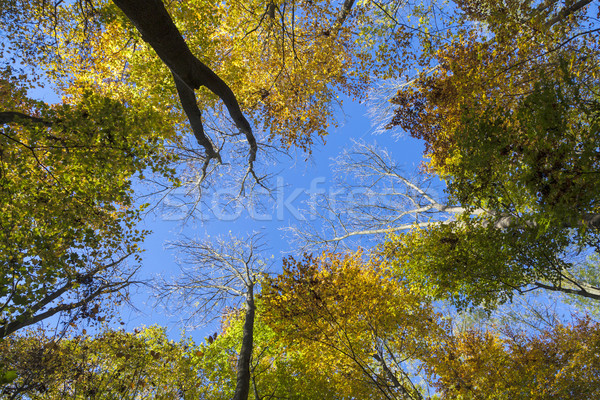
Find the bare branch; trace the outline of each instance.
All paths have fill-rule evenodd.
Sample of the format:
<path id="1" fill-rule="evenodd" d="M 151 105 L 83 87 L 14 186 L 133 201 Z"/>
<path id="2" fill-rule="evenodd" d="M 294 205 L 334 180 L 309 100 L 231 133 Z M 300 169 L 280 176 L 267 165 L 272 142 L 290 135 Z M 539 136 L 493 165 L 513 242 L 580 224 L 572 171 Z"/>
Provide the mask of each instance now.
<path id="1" fill-rule="evenodd" d="M 187 312 L 193 307 L 197 308 L 188 319 L 188 324 L 193 318 L 214 316 L 233 301 L 243 298 L 245 305 L 245 312 L 241 347 L 237 364 L 237 378 L 234 400 L 247 400 L 249 391 L 251 372 L 250 363 L 253 350 L 253 336 L 255 312 L 254 289 L 260 275 L 269 266 L 261 254 L 265 246 L 261 234 L 254 234 L 242 240 L 231 236 L 210 241 L 204 240 L 186 240 L 171 243 L 171 247 L 177 249 L 181 257 L 178 261 L 181 267 L 182 275 L 173 282 L 168 282 L 163 279 L 156 286 L 159 302 L 169 306 L 175 302 L 176 308 L 180 313 Z"/>
<path id="2" fill-rule="evenodd" d="M 270 266 L 261 254 L 265 246 L 261 235 L 254 234 L 242 240 L 231 236 L 210 240 L 187 239 L 169 243 L 168 247 L 174 249 L 178 253 L 177 262 L 180 267 L 180 276 L 173 279 L 161 277 L 154 285 L 158 303 L 163 305 L 174 314 L 180 316 L 185 315 L 186 326 L 197 327 L 219 316 L 223 309 L 233 306 L 241 299 L 247 297 L 248 292 L 257 282 L 261 273 Z"/>
<path id="3" fill-rule="evenodd" d="M 334 160 L 334 170 L 341 179 L 335 189 L 315 197 L 308 211 L 311 221 L 319 221 L 321 226 L 316 228 L 314 223 L 290 229 L 295 239 L 303 249 L 327 246 L 335 247 L 348 239 L 361 237 L 382 235 L 412 229 L 416 227 L 426 227 L 441 221 L 451 221 L 455 215 L 465 212 L 465 208 L 447 205 L 437 199 L 430 187 L 432 182 L 428 178 L 420 175 L 408 180 L 386 150 L 359 142 L 355 142 L 353 147 Z"/>

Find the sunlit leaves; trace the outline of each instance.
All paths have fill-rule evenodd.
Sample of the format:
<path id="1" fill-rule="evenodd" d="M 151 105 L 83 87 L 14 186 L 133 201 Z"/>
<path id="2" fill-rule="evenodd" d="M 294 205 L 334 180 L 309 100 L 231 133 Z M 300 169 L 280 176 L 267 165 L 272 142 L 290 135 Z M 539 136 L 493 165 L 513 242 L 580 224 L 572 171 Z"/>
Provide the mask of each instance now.
<path id="1" fill-rule="evenodd" d="M 445 342 L 431 352 L 428 368 L 434 377 L 434 384 L 443 399 L 557 399 L 594 398 L 600 394 L 600 382 L 598 378 L 600 370 L 600 364 L 596 354 L 600 345 L 600 332 L 598 323 L 585 318 L 570 325 L 558 325 L 539 334 L 528 335 L 507 327 L 490 330 L 469 329 L 449 336 Z"/>
<path id="2" fill-rule="evenodd" d="M 131 399 L 159 398 L 163 399 L 186 398 L 197 398 L 207 392 L 201 385 L 201 370 L 197 368 L 196 353 L 202 354 L 202 346 L 197 346 L 189 340 L 173 341 L 167 338 L 163 328 L 151 327 L 131 333 L 107 330 L 92 337 L 86 335 L 65 339 L 47 337 L 43 331 L 30 331 L 26 336 L 14 336 L 0 343 L 1 352 L 0 363 L 10 366 L 17 375 L 11 384 L 1 388 L 0 393 L 5 396 L 52 399 L 73 398 L 106 398 L 123 397 Z"/>
<path id="3" fill-rule="evenodd" d="M 349 382 L 368 381 L 368 385 L 348 386 L 343 393 L 349 396 L 383 396 L 405 392 L 418 397 L 419 390 L 409 377 L 415 372 L 397 360 L 417 359 L 426 346 L 428 336 L 435 337 L 439 329 L 435 322 L 437 318 L 428 302 L 411 290 L 401 281 L 393 279 L 382 260 L 376 257 L 369 260 L 359 252 L 342 256 L 327 253 L 318 258 L 307 256 L 300 262 L 290 258 L 285 262 L 283 274 L 274 278 L 268 278 L 263 290 L 263 297 L 266 321 L 273 330 L 291 345 L 295 343 L 305 348 L 311 364 L 320 369 L 330 371 L 331 379 L 345 379 L 350 376 Z"/>
<path id="4" fill-rule="evenodd" d="M 534 283 L 541 281 L 559 284 L 564 270 L 570 267 L 566 247 L 570 239 L 556 234 L 556 229 L 545 230 L 531 225 L 531 220 L 513 220 L 511 227 L 500 229 L 494 225 L 494 220 L 480 218 L 464 218 L 458 221 L 436 225 L 423 229 L 416 228 L 409 232 L 389 236 L 384 251 L 395 273 L 407 280 L 415 291 L 449 301 L 459 308 L 468 308 L 475 305 L 491 309 L 511 299 L 515 291 L 524 290 Z"/>
<path id="5" fill-rule="evenodd" d="M 554 283 L 556 289 L 566 286 L 573 260 L 564 254 L 577 246 L 577 251 L 597 251 L 595 227 L 589 221 L 597 212 L 600 193 L 592 182 L 598 170 L 598 57 L 600 53 L 596 20 L 583 9 L 571 9 L 560 2 L 547 3 L 476 1 L 461 1 L 445 23 L 457 23 L 435 39 L 430 50 L 422 52 L 423 69 L 411 84 L 402 87 L 392 101 L 399 107 L 389 126 L 399 126 L 412 135 L 425 141 L 428 169 L 446 179 L 449 201 L 466 207 L 461 221 L 395 237 L 392 242 L 398 244 L 400 263 L 433 291 L 464 304 L 465 294 L 477 303 L 510 298 L 511 292 L 543 280 Z M 450 249 L 444 241 L 451 236 L 456 245 Z"/>
<path id="6" fill-rule="evenodd" d="M 368 84 L 373 77 L 388 77 L 396 74 L 395 67 L 399 61 L 395 52 L 399 43 L 386 39 L 396 25 L 370 2 L 358 4 L 341 17 L 341 4 L 327 0 L 316 2 L 268 2 L 257 0 L 251 2 L 195 0 L 167 4 L 168 11 L 194 54 L 211 68 L 231 87 L 245 112 L 249 113 L 255 126 L 286 146 L 299 146 L 307 151 L 314 138 L 326 136 L 328 127 L 335 125 L 334 109 L 342 95 L 363 99 Z M 39 34 L 48 40 L 47 54 L 28 57 L 27 61 L 37 63 L 46 70 L 59 87 L 77 98 L 80 94 L 80 86 L 94 87 L 106 95 L 132 104 L 149 103 L 167 119 L 178 124 L 184 121 L 175 93 L 170 72 L 113 4 L 104 0 L 94 3 L 92 8 L 61 4 L 54 8 L 51 18 L 41 21 Z M 200 109 L 222 115 L 214 95 L 200 89 L 198 94 Z M 16 23 L 9 30 L 23 34 L 26 39 L 16 41 L 18 46 L 30 46 L 33 32 L 22 31 Z M 35 2 L 29 6 L 41 13 L 48 12 L 47 5 Z M 380 47 L 374 51 L 369 43 L 374 41 Z M 188 129 L 186 124 L 180 124 L 182 130 Z"/>
<path id="7" fill-rule="evenodd" d="M 134 204 L 132 184 L 135 175 L 149 168 L 169 179 L 174 179 L 169 156 L 164 149 L 164 140 L 156 137 L 152 125 L 156 115 L 149 109 L 133 111 L 115 101 L 86 92 L 77 104 L 49 106 L 26 99 L 14 80 L 6 79 L 1 82 L 7 95 L 2 100 L 2 109 L 21 113 L 38 120 L 17 117 L 10 123 L 3 124 L 0 134 L 0 274 L 0 321 L 3 329 L 13 322 L 20 324 L 71 295 L 72 302 L 111 291 L 112 283 L 117 283 L 114 290 L 127 280 L 128 270 L 115 268 L 127 257 L 141 252 L 138 245 L 147 232 L 134 229 L 143 208 Z"/>

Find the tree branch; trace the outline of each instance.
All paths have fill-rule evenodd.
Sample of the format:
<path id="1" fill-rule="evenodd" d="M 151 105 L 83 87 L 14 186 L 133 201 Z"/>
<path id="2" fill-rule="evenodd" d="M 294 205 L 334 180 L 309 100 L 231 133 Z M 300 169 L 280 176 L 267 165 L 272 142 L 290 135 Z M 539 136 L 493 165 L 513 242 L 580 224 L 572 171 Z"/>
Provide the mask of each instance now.
<path id="1" fill-rule="evenodd" d="M 221 162 L 221 158 L 219 154 L 215 149 L 212 142 L 206 135 L 203 128 L 202 118 L 200 109 L 198 107 L 196 97 L 194 91 L 180 79 L 177 74 L 172 73 L 173 77 L 182 107 L 187 116 L 194 134 L 198 143 L 205 148 L 206 154 L 208 159 L 216 158 L 220 164 Z"/>
<path id="2" fill-rule="evenodd" d="M 353 6 L 355 2 L 355 0 L 345 0 L 337 15 L 337 17 L 334 25 L 334 29 L 340 29 L 343 24 L 349 15 Z"/>
<path id="3" fill-rule="evenodd" d="M 551 28 L 555 24 L 559 22 L 568 16 L 576 12 L 591 3 L 594 0 L 580 0 L 568 7 L 563 8 L 558 14 L 546 22 L 546 27 Z"/>
<path id="4" fill-rule="evenodd" d="M 222 100 L 237 128 L 245 135 L 250 148 L 248 160 L 249 168 L 252 169 L 257 154 L 257 144 L 250 124 L 243 114 L 239 104 L 232 90 L 215 72 L 193 55 L 181 34 L 164 6 L 162 0 L 113 0 L 140 32 L 142 39 L 152 47 L 160 58 L 180 80 L 192 90 L 205 86 Z M 193 124 L 198 128 L 195 110 L 192 111 Z M 189 95 L 184 92 L 184 99 L 189 100 Z"/>
<path id="5" fill-rule="evenodd" d="M 24 313 L 17 317 L 11 322 L 6 323 L 0 326 L 0 339 L 5 337 L 24 327 L 29 326 L 53 316 L 61 312 L 74 310 L 90 302 L 94 299 L 104 294 L 117 292 L 133 283 L 128 276 L 128 278 L 117 282 L 109 282 L 101 284 L 97 289 L 75 302 L 59 304 L 37 315 L 32 315 L 57 299 L 62 295 L 72 288 L 76 280 L 70 280 L 59 289 L 51 293 Z M 116 265 L 123 261 L 129 254 L 112 263 L 96 268 L 81 277 L 91 277 L 101 271 Z"/>
<path id="6" fill-rule="evenodd" d="M 577 286 L 581 289 L 571 288 L 567 288 L 560 286 L 551 285 L 545 284 L 541 282 L 535 282 L 534 285 L 539 288 L 545 289 L 547 290 L 560 292 L 568 294 L 573 294 L 592 299 L 596 300 L 600 300 L 600 288 L 595 287 L 585 283 L 577 282 Z"/>
<path id="7" fill-rule="evenodd" d="M 52 122 L 47 121 L 43 119 L 35 117 L 19 112 L 6 111 L 4 112 L 0 112 L 0 124 L 4 124 L 16 122 L 20 122 L 20 120 L 23 120 L 43 125 L 49 127 L 53 125 Z"/>

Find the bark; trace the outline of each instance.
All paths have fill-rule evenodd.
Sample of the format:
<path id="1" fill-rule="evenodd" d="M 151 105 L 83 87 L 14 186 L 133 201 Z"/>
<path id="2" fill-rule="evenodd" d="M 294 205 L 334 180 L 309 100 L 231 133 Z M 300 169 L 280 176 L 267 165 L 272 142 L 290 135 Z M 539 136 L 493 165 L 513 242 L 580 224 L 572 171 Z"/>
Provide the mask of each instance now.
<path id="1" fill-rule="evenodd" d="M 577 283 L 578 288 L 572 287 L 572 288 L 560 286 L 550 285 L 540 282 L 536 282 L 534 285 L 539 288 L 554 291 L 570 294 L 578 295 L 584 297 L 595 300 L 600 300 L 600 288 L 581 282 Z"/>
<path id="2" fill-rule="evenodd" d="M 592 0 L 580 0 L 568 7 L 566 7 L 559 11 L 558 14 L 546 22 L 546 27 L 551 28 L 555 24 L 561 21 L 565 18 L 574 13 L 580 10 L 592 2 Z"/>
<path id="3" fill-rule="evenodd" d="M 195 136 L 198 143 L 205 148 L 206 154 L 209 159 L 216 158 L 220 161 L 220 157 L 209 138 L 206 135 L 203 128 L 201 113 L 200 109 L 198 107 L 196 97 L 194 91 L 188 86 L 175 74 L 173 74 L 174 81 L 177 89 L 182 107 L 187 116 Z"/>
<path id="4" fill-rule="evenodd" d="M 4 124 L 22 121 L 27 121 L 35 123 L 42 124 L 48 127 L 52 126 L 52 123 L 43 119 L 31 116 L 20 112 L 15 112 L 9 111 L 7 112 L 0 112 L 0 124 Z"/>
<path id="5" fill-rule="evenodd" d="M 600 214 L 596 213 L 587 213 L 582 216 L 574 218 L 568 218 L 561 222 L 562 227 L 567 228 L 576 228 L 582 226 L 588 227 L 594 229 L 600 229 Z M 535 227 L 536 223 L 533 221 L 520 221 L 514 216 L 510 215 L 506 215 L 501 217 L 494 223 L 494 227 L 498 229 L 506 229 L 518 223 L 531 227 Z"/>
<path id="6" fill-rule="evenodd" d="M 218 96 L 224 103 L 232 119 L 240 131 L 245 134 L 250 147 L 249 164 L 252 165 L 256 158 L 257 144 L 250 125 L 241 110 L 238 102 L 234 94 L 227 84 L 213 71 L 196 57 L 192 53 L 164 6 L 162 0 L 112 0 L 121 9 L 142 35 L 142 39 L 152 47 L 160 58 L 180 80 L 192 90 L 204 86 Z M 195 129 L 196 137 L 201 136 Z"/>
<path id="7" fill-rule="evenodd" d="M 253 349 L 253 335 L 255 312 L 255 307 L 253 293 L 253 284 L 249 284 L 246 296 L 246 309 L 243 330 L 242 344 L 237 364 L 236 388 L 233 400 L 247 400 L 249 394 L 251 373 L 250 369 L 250 365 Z"/>
<path id="8" fill-rule="evenodd" d="M 594 0 L 580 0 L 568 7 L 563 8 L 558 14 L 546 22 L 546 27 L 551 28 L 555 24 L 559 22 L 568 16 L 578 11 L 586 6 Z"/>
<path id="9" fill-rule="evenodd" d="M 355 2 L 355 0 L 345 0 L 344 3 L 340 9 L 337 16 L 335 26 L 337 27 L 341 27 L 350 13 L 353 6 Z"/>
<path id="10" fill-rule="evenodd" d="M 594 214 L 588 213 L 583 216 L 583 220 L 582 222 L 587 226 L 591 227 L 595 229 L 600 229 L 600 214 Z"/>

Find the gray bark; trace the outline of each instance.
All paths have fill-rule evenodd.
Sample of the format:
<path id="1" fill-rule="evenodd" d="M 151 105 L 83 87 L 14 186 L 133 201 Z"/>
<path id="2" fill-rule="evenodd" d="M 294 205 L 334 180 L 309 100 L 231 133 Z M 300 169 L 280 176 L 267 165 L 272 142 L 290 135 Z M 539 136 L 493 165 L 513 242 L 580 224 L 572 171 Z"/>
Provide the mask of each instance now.
<path id="1" fill-rule="evenodd" d="M 112 0 L 121 9 L 142 35 L 142 39 L 152 47 L 163 62 L 169 67 L 173 74 L 192 90 L 205 86 L 222 100 L 237 128 L 245 135 L 250 147 L 250 152 L 248 161 L 251 169 L 256 158 L 257 144 L 250 125 L 242 112 L 239 104 L 234 94 L 227 84 L 211 69 L 197 58 L 191 51 L 164 6 L 162 0 Z M 205 138 L 201 125 L 201 120 L 196 120 L 192 125 L 196 137 Z M 184 92 L 182 101 L 186 102 L 190 95 Z M 178 89 L 181 98 L 182 91 Z M 194 110 L 191 115 L 197 115 Z M 205 149 L 210 148 L 203 144 Z"/>
<path id="2" fill-rule="evenodd" d="M 247 400 L 249 394 L 251 373 L 250 369 L 250 365 L 253 349 L 253 335 L 255 312 L 255 308 L 253 290 L 253 285 L 248 287 L 248 291 L 246 295 L 246 309 L 243 330 L 242 344 L 237 364 L 236 388 L 233 400 Z"/>
<path id="3" fill-rule="evenodd" d="M 558 14 L 546 22 L 546 27 L 551 28 L 555 24 L 559 22 L 568 16 L 578 11 L 586 6 L 594 0 L 581 0 L 568 7 L 563 8 Z"/>

